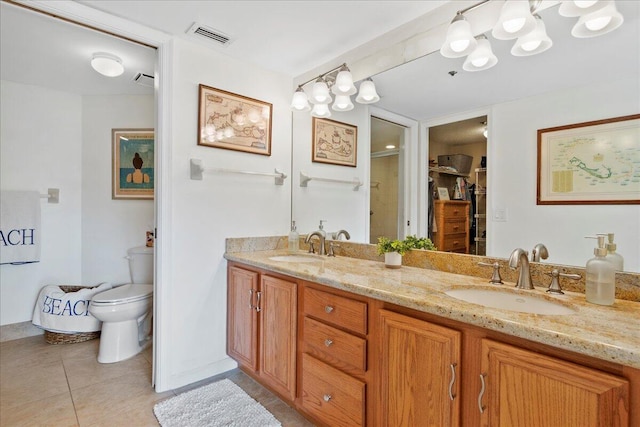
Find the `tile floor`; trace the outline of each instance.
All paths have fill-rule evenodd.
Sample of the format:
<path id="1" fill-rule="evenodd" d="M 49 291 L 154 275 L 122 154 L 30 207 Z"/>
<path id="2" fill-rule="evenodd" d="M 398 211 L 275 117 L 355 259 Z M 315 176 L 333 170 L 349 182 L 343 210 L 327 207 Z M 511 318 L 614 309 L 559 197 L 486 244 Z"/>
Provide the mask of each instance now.
<path id="1" fill-rule="evenodd" d="M 76 426 L 89 426 L 130 427 L 159 426 L 152 410 L 155 403 L 178 394 L 223 378 L 231 379 L 278 418 L 284 427 L 312 427 L 311 423 L 273 394 L 237 369 L 182 388 L 157 394 L 151 386 L 151 348 L 130 359 L 113 364 L 99 364 L 96 359 L 99 339 L 74 344 L 52 345 L 45 343 L 43 335 L 0 343 L 0 427 L 53 426 L 57 427 Z"/>

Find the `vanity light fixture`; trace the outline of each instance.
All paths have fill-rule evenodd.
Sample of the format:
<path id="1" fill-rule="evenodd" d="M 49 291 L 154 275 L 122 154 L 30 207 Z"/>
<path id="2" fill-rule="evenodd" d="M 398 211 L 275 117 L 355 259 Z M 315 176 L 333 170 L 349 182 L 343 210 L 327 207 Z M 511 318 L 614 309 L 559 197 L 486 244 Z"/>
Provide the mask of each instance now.
<path id="1" fill-rule="evenodd" d="M 91 61 L 91 65 L 95 71 L 105 76 L 110 77 L 116 77 L 121 75 L 124 71 L 124 67 L 120 58 L 114 55 L 107 53 L 102 52 L 98 52 L 93 54 Z"/>
<path id="2" fill-rule="evenodd" d="M 535 12 L 545 0 L 505 0 L 496 23 L 490 32 L 494 38 L 500 40 L 517 39 L 510 52 L 515 56 L 529 56 L 544 52 L 554 44 L 548 35 L 542 18 Z M 457 12 L 447 30 L 446 38 L 440 50 L 443 56 L 449 58 L 467 57 L 463 65 L 464 71 L 478 71 L 490 68 L 496 64 L 498 60 L 492 52 L 489 40 L 483 33 L 470 41 L 467 37 L 471 36 L 470 23 L 465 19 L 464 14 L 490 1 L 484 0 Z M 569 0 L 560 2 L 559 15 L 567 17 L 579 17 L 570 34 L 577 38 L 585 38 L 597 36 L 610 32 L 621 26 L 624 20 L 622 15 L 617 11 L 614 0 Z M 485 15 L 482 20 L 488 20 Z M 474 44 L 475 48 L 469 49 Z"/>
<path id="3" fill-rule="evenodd" d="M 335 111 L 349 111 L 355 108 L 350 96 L 358 92 L 356 103 L 367 104 L 377 102 L 380 98 L 376 90 L 375 85 L 371 78 L 367 78 L 361 83 L 359 91 L 355 86 L 349 69 L 345 63 L 338 67 L 299 85 L 292 97 L 291 109 L 295 111 L 311 111 L 310 115 L 314 117 L 327 118 L 331 116 L 329 105 L 332 101 L 331 109 Z M 314 82 L 309 95 L 305 90 L 304 86 L 312 82 Z M 335 95 L 335 100 L 332 99 L 331 94 Z M 313 104 L 313 109 L 310 104 Z"/>

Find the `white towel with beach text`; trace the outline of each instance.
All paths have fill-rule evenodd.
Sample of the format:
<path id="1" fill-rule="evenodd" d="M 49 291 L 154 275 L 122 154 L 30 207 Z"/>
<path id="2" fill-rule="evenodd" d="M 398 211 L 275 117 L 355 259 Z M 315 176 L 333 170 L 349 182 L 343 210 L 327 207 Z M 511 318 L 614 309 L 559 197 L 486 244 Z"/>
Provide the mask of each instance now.
<path id="1" fill-rule="evenodd" d="M 35 191 L 1 191 L 0 196 L 0 264 L 19 264 L 39 262 L 41 250 L 41 219 L 40 194 Z"/>

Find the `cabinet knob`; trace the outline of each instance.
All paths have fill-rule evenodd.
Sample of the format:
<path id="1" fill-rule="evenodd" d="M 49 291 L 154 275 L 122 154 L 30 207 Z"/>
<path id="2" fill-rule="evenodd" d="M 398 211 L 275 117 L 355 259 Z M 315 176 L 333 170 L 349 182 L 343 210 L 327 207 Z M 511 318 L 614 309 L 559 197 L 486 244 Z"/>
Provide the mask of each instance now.
<path id="1" fill-rule="evenodd" d="M 331 313 L 334 309 L 335 308 L 329 305 L 328 305 L 326 306 L 325 307 L 325 312 L 327 313 Z"/>
<path id="2" fill-rule="evenodd" d="M 329 394 L 325 394 L 323 397 L 323 399 L 325 402 L 329 402 L 332 398 L 333 397 Z"/>
<path id="3" fill-rule="evenodd" d="M 334 342 L 330 339 L 325 339 L 324 343 L 326 347 L 330 347 L 333 343 Z"/>

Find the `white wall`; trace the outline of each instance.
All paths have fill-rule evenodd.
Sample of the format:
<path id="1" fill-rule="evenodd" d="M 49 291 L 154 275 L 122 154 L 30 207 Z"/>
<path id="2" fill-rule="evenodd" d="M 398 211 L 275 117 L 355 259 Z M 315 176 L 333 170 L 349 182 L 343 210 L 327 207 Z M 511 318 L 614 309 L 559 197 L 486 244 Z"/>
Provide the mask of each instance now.
<path id="1" fill-rule="evenodd" d="M 124 257 L 128 248 L 135 246 L 144 246 L 146 241 L 146 231 L 152 231 L 154 226 L 154 200 L 112 200 L 112 138 L 111 130 L 115 128 L 154 128 L 155 101 L 153 95 L 141 95 L 133 96 L 119 95 L 117 96 L 84 96 L 82 100 L 83 111 L 82 122 L 82 282 L 91 285 L 106 281 L 116 284 L 127 283 L 130 279 L 127 262 Z"/>
<path id="2" fill-rule="evenodd" d="M 614 232 L 618 251 L 625 258 L 625 270 L 639 272 L 640 266 L 640 205 L 536 205 L 537 130 L 540 129 L 634 114 L 640 112 L 640 80 L 634 79 L 609 82 L 547 94 L 493 106 L 489 122 L 491 130 L 490 134 L 488 160 L 488 186 L 489 216 L 498 208 L 507 210 L 507 222 L 491 222 L 487 253 L 498 257 L 507 257 L 517 246 L 529 251 L 536 243 L 543 242 L 550 252 L 549 263 L 561 255 L 563 264 L 583 266 L 593 255 L 595 241 L 583 237 L 600 233 Z"/>
<path id="3" fill-rule="evenodd" d="M 79 284 L 81 280 L 81 177 L 82 163 L 81 112 L 82 104 L 80 96 L 1 80 L 0 98 L 1 128 L 0 149 L 0 181 L 2 190 L 35 190 L 45 195 L 48 188 L 60 188 L 60 204 L 50 204 L 42 200 L 41 224 L 42 234 L 41 262 L 27 265 L 0 265 L 0 324 L 4 325 L 31 320 L 34 306 L 39 291 L 45 284 Z"/>
<path id="4" fill-rule="evenodd" d="M 357 126 L 357 155 L 356 168 L 352 167 L 312 162 L 312 118 L 308 112 L 295 112 L 293 122 L 293 168 L 292 179 L 293 218 L 297 223 L 299 233 L 303 235 L 318 229 L 319 220 L 326 220 L 324 231 L 335 232 L 341 229 L 348 230 L 353 241 L 364 242 L 369 240 L 368 225 L 370 182 L 369 171 L 370 143 L 370 122 L 367 106 L 356 105 L 351 112 L 332 112 L 332 120 Z M 300 187 L 300 171 L 314 177 L 353 181 L 357 177 L 363 184 L 358 191 L 353 191 L 353 186 L 348 184 L 316 181 L 309 181 L 306 187 Z"/>
<path id="5" fill-rule="evenodd" d="M 290 216 L 291 114 L 289 107 L 292 81 L 291 77 L 258 68 L 253 64 L 242 62 L 217 53 L 212 49 L 174 39 L 173 49 L 172 106 L 172 133 L 169 137 L 171 179 L 169 183 L 171 196 L 170 229 L 159 230 L 160 240 L 166 234 L 171 247 L 170 266 L 171 276 L 160 291 L 161 311 L 166 329 L 159 341 L 163 376 L 169 389 L 199 380 L 232 368 L 235 364 L 226 354 L 226 262 L 223 258 L 225 237 L 283 235 L 288 232 Z M 198 88 L 200 83 L 273 104 L 271 157 L 197 145 Z M 227 168 L 271 173 L 276 167 L 288 175 L 283 186 L 277 186 L 270 177 L 216 173 L 205 175 L 201 182 L 189 178 L 189 158 L 202 158 L 205 168 Z"/>

